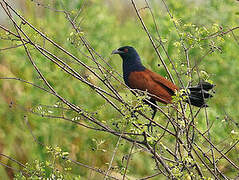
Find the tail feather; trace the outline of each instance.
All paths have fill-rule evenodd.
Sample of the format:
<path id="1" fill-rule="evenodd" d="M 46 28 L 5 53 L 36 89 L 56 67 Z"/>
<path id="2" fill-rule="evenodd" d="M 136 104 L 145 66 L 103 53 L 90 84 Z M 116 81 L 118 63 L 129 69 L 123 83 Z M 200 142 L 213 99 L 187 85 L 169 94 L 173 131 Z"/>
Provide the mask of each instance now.
<path id="1" fill-rule="evenodd" d="M 198 90 L 200 91 L 189 91 L 191 92 L 190 95 L 202 98 L 207 99 L 212 97 L 214 96 L 207 91 L 203 90 Z"/>
<path id="2" fill-rule="evenodd" d="M 215 85 L 204 81 L 200 81 L 202 82 L 199 82 L 197 86 L 189 87 L 190 90 L 194 91 L 198 91 L 202 89 L 206 91 L 208 91 L 212 89 Z"/>
<path id="3" fill-rule="evenodd" d="M 212 97 L 214 96 L 207 91 L 209 91 L 216 85 L 211 84 L 207 82 L 199 82 L 199 84 L 197 86 L 189 87 L 190 92 L 189 97 L 187 101 L 188 103 L 197 107 L 208 107 L 208 106 L 205 101 L 207 99 Z"/>

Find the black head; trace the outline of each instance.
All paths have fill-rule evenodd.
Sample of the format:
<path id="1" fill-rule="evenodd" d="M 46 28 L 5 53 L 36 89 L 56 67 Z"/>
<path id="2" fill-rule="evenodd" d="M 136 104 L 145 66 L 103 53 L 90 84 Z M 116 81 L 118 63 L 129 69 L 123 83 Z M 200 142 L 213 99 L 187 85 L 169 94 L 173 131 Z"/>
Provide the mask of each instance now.
<path id="1" fill-rule="evenodd" d="M 129 46 L 124 46 L 112 51 L 112 54 L 119 54 L 123 60 L 123 74 L 124 80 L 126 84 L 126 85 L 130 86 L 129 82 L 128 81 L 129 74 L 134 71 L 144 71 L 145 69 L 145 68 L 142 64 L 140 58 L 138 54 L 134 48 Z"/>
<path id="2" fill-rule="evenodd" d="M 123 60 L 130 59 L 134 59 L 134 58 L 138 59 L 139 57 L 139 56 L 137 52 L 133 47 L 129 46 L 124 46 L 122 47 L 121 47 L 117 49 L 112 51 L 112 54 L 119 54 L 121 56 Z"/>

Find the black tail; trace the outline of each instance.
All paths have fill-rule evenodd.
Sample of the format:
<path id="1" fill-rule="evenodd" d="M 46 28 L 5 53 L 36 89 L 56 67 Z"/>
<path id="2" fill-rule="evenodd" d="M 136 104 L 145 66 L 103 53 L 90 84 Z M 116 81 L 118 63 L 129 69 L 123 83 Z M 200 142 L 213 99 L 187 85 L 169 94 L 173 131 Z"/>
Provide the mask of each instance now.
<path id="1" fill-rule="evenodd" d="M 190 92 L 189 97 L 187 101 L 188 103 L 197 107 L 208 107 L 208 106 L 205 101 L 207 99 L 213 97 L 208 91 L 209 91 L 216 85 L 211 84 L 207 82 L 199 82 L 197 86 L 189 87 Z"/>

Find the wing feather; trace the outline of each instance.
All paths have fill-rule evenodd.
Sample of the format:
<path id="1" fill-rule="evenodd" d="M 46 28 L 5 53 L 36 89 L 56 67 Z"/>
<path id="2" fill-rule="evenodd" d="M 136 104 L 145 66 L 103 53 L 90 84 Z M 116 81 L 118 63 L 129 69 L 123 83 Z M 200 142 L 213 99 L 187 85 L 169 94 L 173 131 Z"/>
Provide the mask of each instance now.
<path id="1" fill-rule="evenodd" d="M 135 89 L 146 91 L 146 90 L 151 94 L 155 96 L 150 96 L 154 99 L 163 103 L 168 104 L 166 103 L 171 103 L 172 97 L 172 96 L 174 93 L 178 88 L 178 87 L 163 77 L 147 69 L 144 71 L 137 71 L 131 72 L 128 78 L 128 80 L 130 88 Z"/>
<path id="2" fill-rule="evenodd" d="M 154 81 L 161 85 L 162 86 L 166 89 L 168 90 L 171 95 L 174 95 L 175 91 L 180 89 L 174 84 L 170 81 L 166 79 L 162 76 L 158 74 L 147 69 L 146 72 L 150 75 L 153 80 Z"/>

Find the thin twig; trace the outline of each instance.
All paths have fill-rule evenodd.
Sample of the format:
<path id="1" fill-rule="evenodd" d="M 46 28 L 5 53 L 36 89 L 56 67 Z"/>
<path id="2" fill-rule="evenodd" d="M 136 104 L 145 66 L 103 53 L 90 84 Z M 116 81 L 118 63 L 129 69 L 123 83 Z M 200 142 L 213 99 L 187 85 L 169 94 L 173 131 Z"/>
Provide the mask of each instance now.
<path id="1" fill-rule="evenodd" d="M 175 83 L 171 74 L 164 61 L 160 53 L 157 48 L 157 47 L 154 42 L 146 26 L 139 12 L 139 10 L 138 10 L 134 0 L 131 0 L 132 4 L 139 19 L 143 28 L 147 34 L 148 37 L 156 53 L 164 67 L 164 68 L 166 71 L 170 79 L 173 83 Z"/>
<path id="2" fill-rule="evenodd" d="M 130 152 L 127 157 L 127 161 L 126 165 L 123 176 L 123 180 L 125 180 L 126 175 L 129 163 L 132 153 L 133 149 L 134 149 L 135 143 L 132 143 L 132 145 L 130 151 Z"/>

